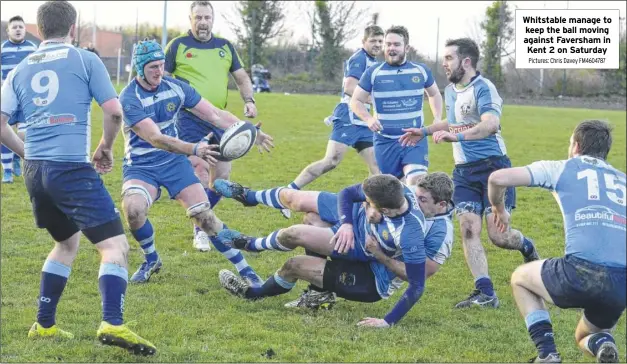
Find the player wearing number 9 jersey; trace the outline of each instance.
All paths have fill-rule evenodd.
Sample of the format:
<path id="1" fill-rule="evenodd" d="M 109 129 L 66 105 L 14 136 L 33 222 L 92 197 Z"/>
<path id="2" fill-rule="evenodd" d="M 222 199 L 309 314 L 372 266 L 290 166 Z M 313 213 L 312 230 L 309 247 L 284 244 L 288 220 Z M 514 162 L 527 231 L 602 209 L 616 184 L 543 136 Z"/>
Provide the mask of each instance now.
<path id="1" fill-rule="evenodd" d="M 38 228 L 46 228 L 57 243 L 43 265 L 37 319 L 27 336 L 34 338 L 54 336 L 69 339 L 74 335 L 58 328 L 55 323 L 56 309 L 70 273 L 72 264 L 77 254 L 81 232 L 92 242 L 102 255 L 98 282 L 102 297 L 102 321 L 96 335 L 102 343 L 126 348 L 137 354 L 150 355 L 156 352 L 154 345 L 140 337 L 123 325 L 124 303 L 128 278 L 127 257 L 129 248 L 118 211 L 97 172 L 90 163 L 91 137 L 90 104 L 94 98 L 104 111 L 103 136 L 93 156 L 94 164 L 99 173 L 110 172 L 113 162 L 112 147 L 122 123 L 122 109 L 103 63 L 95 54 L 74 47 L 70 44 L 74 36 L 77 13 L 73 6 L 65 1 L 49 1 L 40 6 L 37 13 L 38 31 L 44 39 L 39 48 L 20 63 L 9 74 L 2 87 L 1 118 L 1 141 L 25 159 L 24 177 Z M 28 130 L 24 144 L 7 125 L 9 117 L 19 108 L 23 111 Z"/>
<path id="2" fill-rule="evenodd" d="M 583 316 L 576 329 L 575 336 L 580 348 L 586 353 L 596 356 L 599 362 L 619 362 L 617 348 L 611 333 L 626 307 L 626 178 L 624 173 L 611 166 L 606 160 L 612 141 L 610 125 L 603 121 L 591 120 L 582 122 L 577 126 L 571 139 L 568 160 L 556 161 L 539 161 L 522 168 L 503 169 L 492 173 L 489 179 L 489 197 L 496 217 L 495 221 L 503 230 L 509 226 L 509 216 L 503 204 L 505 188 L 509 186 L 530 186 L 541 187 L 552 191 L 557 200 L 563 214 L 566 242 L 565 257 L 536 261 L 523 265 L 513 273 L 511 281 L 516 301 L 527 326 L 529 333 L 537 348 L 539 362 L 559 362 L 560 358 L 555 346 L 550 318 L 543 300 L 562 308 L 583 308 Z"/>

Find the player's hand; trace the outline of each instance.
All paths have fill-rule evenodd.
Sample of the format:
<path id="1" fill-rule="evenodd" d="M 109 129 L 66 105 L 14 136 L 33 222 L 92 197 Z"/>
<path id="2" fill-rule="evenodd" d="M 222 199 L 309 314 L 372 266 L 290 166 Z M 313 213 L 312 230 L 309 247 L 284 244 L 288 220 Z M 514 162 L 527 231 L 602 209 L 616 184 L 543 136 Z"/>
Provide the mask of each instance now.
<path id="1" fill-rule="evenodd" d="M 371 236 L 373 235 L 368 234 L 366 238 L 365 246 L 366 250 L 376 256 L 377 254 L 381 252 L 381 249 L 378 243 L 374 237 Z"/>
<path id="2" fill-rule="evenodd" d="M 364 327 L 386 328 L 387 328 L 391 327 L 390 326 L 384 319 L 372 318 L 368 317 L 364 319 L 357 323 L 357 326 Z"/>
<path id="3" fill-rule="evenodd" d="M 112 170 L 113 164 L 113 154 L 112 150 L 104 147 L 103 144 L 99 144 L 97 148 L 92 157 L 92 164 L 98 174 L 104 174 L 108 173 Z"/>
<path id="4" fill-rule="evenodd" d="M 352 224 L 345 224 L 347 223 L 341 225 L 341 226 L 337 232 L 330 241 L 330 245 L 334 245 L 334 250 L 341 254 L 346 254 L 349 250 L 354 248 L 354 239 L 353 228 Z"/>
<path id="5" fill-rule="evenodd" d="M 434 133 L 432 137 L 434 142 L 438 144 L 442 142 L 457 142 L 458 140 L 456 135 L 451 133 L 447 131 L 438 131 Z"/>
<path id="6" fill-rule="evenodd" d="M 507 210 L 502 206 L 492 206 L 493 220 L 498 230 L 502 233 L 504 233 L 510 229 L 511 216 Z"/>
<path id="7" fill-rule="evenodd" d="M 244 106 L 244 113 L 245 117 L 251 118 L 255 118 L 257 115 L 257 111 L 255 103 L 251 102 L 247 102 Z"/>
<path id="8" fill-rule="evenodd" d="M 209 142 L 213 136 L 213 133 L 210 133 L 200 141 L 195 148 L 195 155 L 206 161 L 210 166 L 215 166 L 218 161 L 214 156 L 220 156 L 219 148 L 219 144 L 209 144 Z"/>
<path id="9" fill-rule="evenodd" d="M 257 139 L 256 137 L 255 143 L 257 146 L 260 153 L 263 153 L 263 150 L 270 152 L 270 148 L 274 148 L 273 139 L 270 135 L 266 134 L 259 129 L 261 126 L 261 122 L 259 122 L 254 126 L 258 128 L 257 135 Z"/>
<path id="10" fill-rule="evenodd" d="M 383 128 L 380 122 L 377 118 L 373 117 L 372 117 L 367 120 L 368 127 L 369 129 L 374 132 L 378 132 L 382 130 L 383 130 Z"/>
<path id="11" fill-rule="evenodd" d="M 406 129 L 402 129 L 403 132 L 406 132 L 398 139 L 402 146 L 416 146 L 418 142 L 424 138 L 423 132 L 421 128 L 408 128 Z"/>

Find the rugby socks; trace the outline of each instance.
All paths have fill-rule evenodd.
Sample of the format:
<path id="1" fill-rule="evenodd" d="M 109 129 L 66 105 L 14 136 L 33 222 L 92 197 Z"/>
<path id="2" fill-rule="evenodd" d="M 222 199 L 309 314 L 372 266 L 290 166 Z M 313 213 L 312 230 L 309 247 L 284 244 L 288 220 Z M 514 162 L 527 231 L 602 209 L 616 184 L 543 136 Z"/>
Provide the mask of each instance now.
<path id="1" fill-rule="evenodd" d="M 37 321 L 42 327 L 47 328 L 55 325 L 56 308 L 65 287 L 72 268 L 59 262 L 52 260 L 46 260 L 42 269 L 39 301 L 37 317 Z"/>
<path id="2" fill-rule="evenodd" d="M 287 282 L 276 273 L 268 279 L 261 287 L 251 287 L 246 291 L 245 298 L 252 299 L 274 296 L 286 293 L 288 292 L 295 286 L 296 282 Z"/>
<path id="3" fill-rule="evenodd" d="M 204 188 L 205 192 L 208 198 L 210 205 L 211 208 L 213 209 L 218 203 L 221 199 L 223 197 L 213 190 L 208 188 Z M 194 236 L 199 232 L 203 230 L 194 224 Z"/>
<path id="4" fill-rule="evenodd" d="M 491 281 L 490 277 L 486 276 L 481 276 L 475 279 L 475 288 L 481 292 L 482 293 L 488 296 L 493 297 L 495 294 L 492 281 Z"/>
<path id="5" fill-rule="evenodd" d="M 606 332 L 601 332 L 590 335 L 588 339 L 587 346 L 588 349 L 593 356 L 596 356 L 602 344 L 606 342 L 611 342 L 615 344 L 615 340 L 611 334 Z"/>
<path id="6" fill-rule="evenodd" d="M 239 250 L 225 246 L 216 235 L 210 237 L 210 240 L 216 249 L 234 265 L 240 275 L 240 276 L 254 280 L 258 279 L 260 283 L 262 281 L 251 266 L 247 262 L 240 250 Z M 228 229 L 227 225 L 223 223 L 223 229 Z"/>
<path id="7" fill-rule="evenodd" d="M 154 244 L 155 238 L 153 227 L 148 218 L 145 223 L 140 229 L 132 231 L 131 232 L 133 236 L 139 243 L 144 253 L 145 259 L 149 264 L 158 260 L 159 257 Z"/>
<path id="8" fill-rule="evenodd" d="M 552 326 L 548 312 L 544 310 L 538 310 L 529 313 L 525 318 L 525 322 L 530 336 L 536 346 L 539 358 L 545 358 L 552 353 L 557 353 Z"/>
<path id="9" fill-rule="evenodd" d="M 279 243 L 277 238 L 278 234 L 282 229 L 280 229 L 273 232 L 267 236 L 263 238 L 251 238 L 251 241 L 249 242 L 247 250 L 249 251 L 258 252 L 266 250 L 291 251 L 294 250 L 289 248 L 285 247 Z"/>
<path id="10" fill-rule="evenodd" d="M 14 153 L 7 147 L 3 144 L 1 146 L 1 161 L 4 175 L 7 176 L 12 176 L 13 172 L 13 163 Z"/>
<path id="11" fill-rule="evenodd" d="M 99 278 L 99 287 L 102 298 L 103 321 L 107 322 L 112 325 L 123 325 L 124 299 L 128 281 L 128 270 L 116 264 L 108 263 L 103 263 L 100 265 Z"/>
<path id="12" fill-rule="evenodd" d="M 286 187 L 279 187 L 271 189 L 258 191 L 248 190 L 245 197 L 247 203 L 252 205 L 256 205 L 260 203 L 277 209 L 283 209 L 286 207 L 281 204 L 279 196 L 281 190 Z"/>
<path id="13" fill-rule="evenodd" d="M 302 189 L 294 182 L 293 182 L 289 184 L 287 188 L 298 190 Z"/>

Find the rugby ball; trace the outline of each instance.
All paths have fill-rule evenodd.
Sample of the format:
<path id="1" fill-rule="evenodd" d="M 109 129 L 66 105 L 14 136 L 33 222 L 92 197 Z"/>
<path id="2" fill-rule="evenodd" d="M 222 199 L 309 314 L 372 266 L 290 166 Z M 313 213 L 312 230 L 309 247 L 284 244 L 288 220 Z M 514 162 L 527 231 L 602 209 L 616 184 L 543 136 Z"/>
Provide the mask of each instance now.
<path id="1" fill-rule="evenodd" d="M 219 147 L 220 155 L 219 160 L 226 161 L 234 160 L 242 157 L 248 153 L 255 143 L 257 135 L 257 130 L 255 126 L 249 122 L 243 121 L 239 121 L 226 129 L 221 139 Z"/>

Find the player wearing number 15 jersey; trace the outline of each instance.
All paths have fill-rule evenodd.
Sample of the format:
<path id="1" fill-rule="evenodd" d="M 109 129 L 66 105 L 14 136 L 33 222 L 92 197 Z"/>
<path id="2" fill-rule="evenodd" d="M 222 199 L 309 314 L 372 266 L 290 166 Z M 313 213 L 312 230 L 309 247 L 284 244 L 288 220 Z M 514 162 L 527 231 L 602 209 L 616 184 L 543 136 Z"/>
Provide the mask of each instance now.
<path id="1" fill-rule="evenodd" d="M 27 335 L 32 338 L 53 337 L 71 339 L 74 335 L 58 328 L 55 323 L 56 309 L 71 271 L 71 266 L 77 254 L 81 232 L 95 245 L 102 257 L 99 273 L 99 283 L 103 316 L 96 336 L 103 344 L 120 346 L 137 354 L 150 355 L 156 352 L 154 345 L 135 334 L 122 323 L 128 277 L 127 258 L 129 248 L 118 211 L 98 174 L 111 171 L 113 162 L 112 147 L 122 121 L 122 109 L 103 63 L 95 54 L 69 45 L 74 37 L 77 12 L 68 1 L 49 1 L 40 6 L 37 13 L 38 30 L 44 39 L 39 48 L 16 66 L 9 74 L 2 87 L 1 118 L 1 141 L 19 155 L 25 157 L 24 177 L 38 228 L 47 228 L 56 244 L 43 265 L 37 319 Z M 91 139 L 91 125 L 90 114 L 92 98 L 102 107 L 104 114 L 103 136 L 92 158 L 96 171 L 90 163 Z M 10 116 L 18 109 L 23 111 L 28 130 L 24 144 L 7 124 Z"/>
<path id="2" fill-rule="evenodd" d="M 595 120 L 582 122 L 577 126 L 571 139 L 568 160 L 535 162 L 523 168 L 503 169 L 493 173 L 489 179 L 489 198 L 495 214 L 495 221 L 503 231 L 509 227 L 509 216 L 503 204 L 505 188 L 509 186 L 538 186 L 552 191 L 562 211 L 566 238 L 565 257 L 531 262 L 520 267 L 513 273 L 511 281 L 516 301 L 527 326 L 530 335 L 538 350 L 537 362 L 560 362 L 560 357 L 556 350 L 550 318 L 543 300 L 562 308 L 583 308 L 583 315 L 575 331 L 575 338 L 582 350 L 597 357 L 598 362 L 619 362 L 617 347 L 610 333 L 626 308 L 626 174 L 614 168 L 606 160 L 612 143 L 611 128 L 606 122 Z"/>

